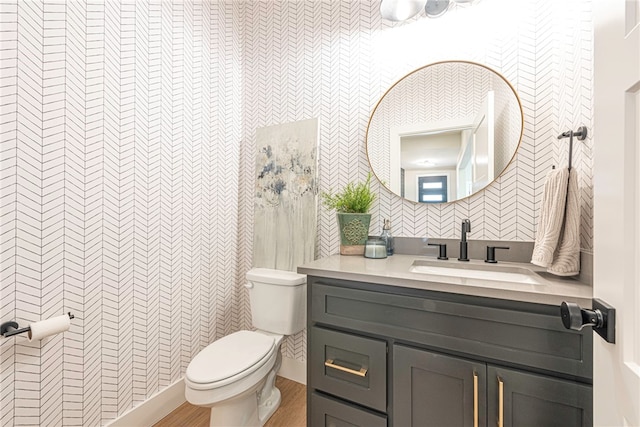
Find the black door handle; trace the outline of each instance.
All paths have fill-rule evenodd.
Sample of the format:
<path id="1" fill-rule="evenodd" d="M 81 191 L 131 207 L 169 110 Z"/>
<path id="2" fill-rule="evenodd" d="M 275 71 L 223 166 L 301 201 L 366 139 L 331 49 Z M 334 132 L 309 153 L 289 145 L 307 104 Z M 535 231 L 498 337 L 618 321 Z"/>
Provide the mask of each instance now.
<path id="1" fill-rule="evenodd" d="M 596 333 L 597 333 L 609 343 L 615 343 L 615 309 L 601 300 L 593 298 L 592 303 L 593 309 L 583 309 L 577 304 L 569 302 L 563 301 L 560 308 L 561 319 L 565 328 L 580 331 L 586 326 L 591 326 Z"/>

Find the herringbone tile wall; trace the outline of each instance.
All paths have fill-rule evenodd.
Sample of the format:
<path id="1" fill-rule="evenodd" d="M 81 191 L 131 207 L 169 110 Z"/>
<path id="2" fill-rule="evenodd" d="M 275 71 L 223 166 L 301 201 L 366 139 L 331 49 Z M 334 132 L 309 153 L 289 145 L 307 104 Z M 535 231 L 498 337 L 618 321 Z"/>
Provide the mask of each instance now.
<path id="1" fill-rule="evenodd" d="M 368 169 L 364 140 L 369 114 L 386 88 L 412 69 L 444 59 L 463 59 L 484 63 L 505 75 L 518 90 L 525 112 L 524 140 L 515 162 L 497 182 L 477 196 L 458 203 L 426 207 L 403 201 L 379 187 L 371 233 L 378 233 L 381 218 L 391 217 L 396 236 L 455 237 L 461 218 L 472 218 L 474 239 L 533 240 L 545 174 L 552 166 L 566 164 L 566 145 L 554 139 L 560 131 L 592 123 L 592 18 L 590 1 L 485 0 L 470 8 L 459 8 L 438 19 L 417 19 L 399 25 L 380 21 L 377 1 L 247 1 L 79 0 L 0 0 L 0 54 L 1 286 L 0 319 L 26 323 L 72 311 L 75 315 L 70 332 L 33 344 L 21 337 L 0 340 L 1 374 L 0 425 L 102 425 L 181 377 L 190 358 L 205 344 L 236 329 L 250 326 L 250 310 L 241 279 L 251 265 L 255 146 L 255 128 L 314 117 L 320 118 L 320 191 L 366 176 Z M 591 138 L 575 147 L 574 164 L 581 173 L 582 249 L 592 250 Z M 336 254 L 339 244 L 334 214 L 319 207 L 317 256 Z M 306 361 L 304 332 L 285 340 L 284 355 Z"/>
<path id="2" fill-rule="evenodd" d="M 258 1 L 245 3 L 243 43 L 244 132 L 240 171 L 241 224 L 250 224 L 253 189 L 251 175 L 256 127 L 316 117 L 320 119 L 319 191 L 340 187 L 350 180 L 364 179 L 369 170 L 364 141 L 369 115 L 386 89 L 407 73 L 426 64 L 449 59 L 462 59 L 482 63 L 500 72 L 514 85 L 521 99 L 525 117 L 523 141 L 515 161 L 498 180 L 476 196 L 452 204 L 425 206 L 404 201 L 376 183 L 377 201 L 373 209 L 371 234 L 379 233 L 382 218 L 391 218 L 395 236 L 457 237 L 461 220 L 469 217 L 473 225 L 472 239 L 533 240 L 545 177 L 552 165 L 566 166 L 568 143 L 555 139 L 559 133 L 583 124 L 590 128 L 592 123 L 592 84 L 593 75 L 591 2 L 576 0 L 553 2 L 542 0 L 485 0 L 469 8 L 458 8 L 437 19 L 419 18 L 399 25 L 380 20 L 377 1 L 326 1 Z M 591 142 L 590 138 L 574 148 L 574 165 L 581 172 L 582 248 L 588 252 L 592 249 Z M 334 213 L 319 206 L 317 256 L 322 257 L 337 253 L 340 244 Z M 306 360 L 305 339 L 302 333 L 284 341 L 285 356 Z M 250 238 L 241 236 L 241 271 L 249 268 L 251 255 Z M 251 324 L 244 298 L 245 328 Z"/>
<path id="3" fill-rule="evenodd" d="M 241 101 L 239 60 L 239 5 L 193 1 L 4 1 L 0 1 L 2 225 L 1 320 L 17 319 L 21 325 L 71 311 L 75 316 L 70 331 L 43 341 L 28 342 L 24 337 L 0 339 L 1 365 L 0 426 L 97 426 L 105 423 L 181 378 L 189 361 L 204 345 L 238 327 L 242 313 L 237 292 L 238 206 Z"/>

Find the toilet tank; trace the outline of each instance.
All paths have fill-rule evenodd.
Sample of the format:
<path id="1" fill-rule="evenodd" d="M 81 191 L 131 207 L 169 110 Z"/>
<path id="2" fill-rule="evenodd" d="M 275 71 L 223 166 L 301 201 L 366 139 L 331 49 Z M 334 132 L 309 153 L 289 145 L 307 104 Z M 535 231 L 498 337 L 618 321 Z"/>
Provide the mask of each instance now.
<path id="1" fill-rule="evenodd" d="M 299 274 L 288 271 L 263 268 L 254 268 L 247 272 L 246 277 L 248 282 L 246 286 L 249 290 L 253 326 L 264 331 L 285 335 L 291 335 L 304 329 L 306 325 L 306 275 Z"/>

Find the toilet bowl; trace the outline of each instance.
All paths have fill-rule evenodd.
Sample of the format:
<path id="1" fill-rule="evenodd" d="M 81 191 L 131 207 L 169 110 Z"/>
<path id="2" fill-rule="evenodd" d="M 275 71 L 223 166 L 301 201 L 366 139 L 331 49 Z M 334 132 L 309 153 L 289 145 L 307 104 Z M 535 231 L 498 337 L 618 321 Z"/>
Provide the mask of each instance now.
<path id="1" fill-rule="evenodd" d="M 280 366 L 280 344 L 283 337 L 263 334 L 258 331 L 239 331 L 214 342 L 198 354 L 188 366 L 185 377 L 185 394 L 188 401 L 195 405 L 214 408 L 211 414 L 210 426 L 262 426 L 280 404 L 280 391 L 274 387 L 275 376 Z"/>
<path id="2" fill-rule="evenodd" d="M 276 410 L 281 400 L 280 392 L 275 386 L 276 374 L 281 365 L 280 348 L 284 335 L 302 330 L 306 321 L 305 308 L 306 276 L 290 272 L 267 269 L 254 269 L 247 273 L 249 291 L 251 295 L 253 324 L 257 327 L 267 326 L 270 330 L 238 331 L 211 343 L 191 360 L 185 374 L 185 397 L 192 404 L 211 408 L 210 426 L 244 426 L 261 427 Z"/>

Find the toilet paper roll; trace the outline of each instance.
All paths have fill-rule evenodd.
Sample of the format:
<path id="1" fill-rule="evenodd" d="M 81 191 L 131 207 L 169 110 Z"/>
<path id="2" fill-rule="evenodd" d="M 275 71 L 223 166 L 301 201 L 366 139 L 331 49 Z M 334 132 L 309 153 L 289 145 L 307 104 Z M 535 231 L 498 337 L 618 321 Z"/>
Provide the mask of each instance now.
<path id="1" fill-rule="evenodd" d="M 30 330 L 28 333 L 28 337 L 29 341 L 40 340 L 52 335 L 67 331 L 70 327 L 70 317 L 67 315 L 63 315 L 30 324 Z"/>

